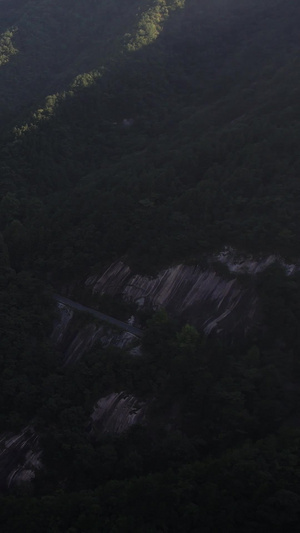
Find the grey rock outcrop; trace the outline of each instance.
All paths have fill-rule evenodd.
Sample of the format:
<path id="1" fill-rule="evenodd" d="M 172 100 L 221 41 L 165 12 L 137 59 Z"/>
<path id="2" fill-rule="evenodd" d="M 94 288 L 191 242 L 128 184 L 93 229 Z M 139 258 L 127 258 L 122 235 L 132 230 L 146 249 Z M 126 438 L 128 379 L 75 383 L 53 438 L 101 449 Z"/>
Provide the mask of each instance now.
<path id="1" fill-rule="evenodd" d="M 134 425 L 145 423 L 145 418 L 146 404 L 135 397 L 124 392 L 112 393 L 106 397 L 100 398 L 95 407 L 91 417 L 92 432 L 108 433 L 115 434 L 120 434 L 126 431 Z"/>
<path id="2" fill-rule="evenodd" d="M 252 255 L 245 255 L 230 247 L 225 247 L 220 253 L 214 256 L 214 260 L 226 266 L 231 273 L 238 274 L 250 274 L 252 276 L 265 270 L 272 265 L 277 264 L 281 266 L 285 271 L 286 275 L 289 276 L 299 271 L 300 269 L 300 263 L 287 263 L 280 255 L 270 255 L 262 257 L 256 257 Z"/>
<path id="3" fill-rule="evenodd" d="M 28 485 L 31 480 L 35 478 L 36 472 L 42 468 L 41 457 L 42 453 L 39 446 L 38 436 L 31 427 L 27 426 L 23 431 L 16 435 L 8 433 L 3 433 L 0 437 L 0 489 L 4 490 L 15 486 L 24 485 Z"/>
<path id="4" fill-rule="evenodd" d="M 58 318 L 55 323 L 52 333 L 51 338 L 54 343 L 58 345 L 62 342 L 74 315 L 74 313 L 72 309 L 60 303 L 57 304 L 58 312 Z"/>
<path id="5" fill-rule="evenodd" d="M 161 271 L 156 277 L 150 277 L 133 274 L 128 266 L 119 261 L 110 266 L 101 276 L 90 277 L 86 282 L 86 286 L 95 294 L 104 295 L 119 296 L 128 301 L 134 302 L 140 308 L 150 307 L 155 310 L 163 307 L 172 315 L 190 323 L 208 333 L 215 332 L 219 334 L 236 333 L 245 334 L 260 321 L 260 314 L 258 297 L 253 287 L 243 287 L 235 277 L 225 279 L 211 267 L 203 268 L 196 266 L 178 265 Z"/>
<path id="6" fill-rule="evenodd" d="M 76 319 L 76 314 L 66 305 L 59 303 L 58 308 L 60 315 L 60 320 L 57 321 L 52 332 L 52 339 L 56 346 L 63 356 L 63 364 L 68 365 L 77 361 L 95 345 L 100 342 L 103 349 L 111 345 L 121 348 L 129 348 L 136 344 L 136 337 L 130 333 L 125 331 L 120 331 L 109 326 L 93 322 L 82 326 L 81 321 Z"/>

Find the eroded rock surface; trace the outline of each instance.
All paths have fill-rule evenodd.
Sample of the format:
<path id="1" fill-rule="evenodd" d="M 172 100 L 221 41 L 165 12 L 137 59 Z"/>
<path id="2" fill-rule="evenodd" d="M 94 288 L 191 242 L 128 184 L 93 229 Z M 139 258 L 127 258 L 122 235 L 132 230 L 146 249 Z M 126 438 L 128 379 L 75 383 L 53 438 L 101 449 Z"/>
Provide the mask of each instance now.
<path id="1" fill-rule="evenodd" d="M 60 344 L 63 340 L 69 325 L 72 320 L 74 313 L 72 309 L 60 303 L 57 304 L 59 316 L 54 325 L 54 328 L 51 337 L 55 344 Z"/>
<path id="2" fill-rule="evenodd" d="M 120 434 L 124 432 L 134 425 L 145 423 L 145 418 L 146 404 L 135 397 L 124 392 L 114 393 L 100 399 L 97 403 L 91 416 L 92 428 L 93 432 Z"/>
<path id="3" fill-rule="evenodd" d="M 268 267 L 277 263 L 283 268 L 288 276 L 291 275 L 300 270 L 300 263 L 287 263 L 280 255 L 271 255 L 264 257 L 256 257 L 252 255 L 244 255 L 235 250 L 231 247 L 225 247 L 223 251 L 218 254 L 214 257 L 215 260 L 225 265 L 231 273 L 238 274 L 247 274 L 254 275 L 267 269 Z"/>
<path id="4" fill-rule="evenodd" d="M 128 266 L 120 261 L 113 264 L 99 277 L 90 277 L 85 284 L 96 294 L 103 295 L 120 296 L 126 300 L 133 302 L 141 308 L 148 307 L 155 309 L 162 307 L 166 309 L 171 315 L 179 317 L 208 333 L 214 332 L 221 333 L 245 333 L 259 322 L 260 314 L 258 297 L 253 287 L 243 287 L 236 278 L 226 279 L 214 271 L 213 267 L 203 268 L 196 266 L 179 265 L 163 270 L 155 277 L 142 276 L 131 273 Z"/>
<path id="5" fill-rule="evenodd" d="M 68 365 L 77 361 L 95 345 L 100 342 L 104 349 L 110 345 L 122 348 L 128 348 L 136 344 L 136 337 L 130 333 L 125 331 L 119 331 L 103 324 L 95 323 L 91 318 L 91 323 L 82 326 L 81 321 L 76 319 L 76 314 L 66 305 L 59 303 L 58 308 L 62 319 L 56 323 L 52 334 L 52 339 L 55 343 L 57 347 L 63 354 L 63 364 Z"/>
<path id="6" fill-rule="evenodd" d="M 23 431 L 16 435 L 9 433 L 3 433 L 0 437 L 0 489 L 2 490 L 26 483 L 27 484 L 35 477 L 36 471 L 42 468 L 41 457 L 42 453 L 39 446 L 38 437 L 32 428 L 28 426 Z"/>

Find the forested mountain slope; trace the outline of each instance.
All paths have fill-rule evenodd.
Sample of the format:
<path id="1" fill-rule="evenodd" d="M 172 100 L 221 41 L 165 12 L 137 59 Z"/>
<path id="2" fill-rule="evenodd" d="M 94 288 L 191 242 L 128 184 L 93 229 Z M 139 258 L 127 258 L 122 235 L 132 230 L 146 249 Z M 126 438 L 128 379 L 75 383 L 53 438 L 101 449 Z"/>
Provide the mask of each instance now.
<path id="1" fill-rule="evenodd" d="M 77 75 L 68 88 L 65 66 L 55 68 L 55 60 L 47 74 L 53 83 L 51 69 L 64 71 L 65 89 L 49 97 L 15 130 L 2 153 L 2 174 L 6 179 L 6 192 L 22 195 L 21 205 L 30 196 L 29 206 L 21 208 L 19 219 L 30 242 L 32 234 L 38 245 L 35 252 L 53 263 L 59 256 L 64 258 L 64 265 L 51 264 L 51 272 L 59 270 L 58 276 L 73 275 L 74 256 L 78 270 L 126 254 L 139 268 L 159 262 L 165 264 L 229 244 L 257 251 L 278 251 L 286 255 L 298 253 L 298 202 L 299 192 L 297 176 L 299 164 L 297 149 L 299 130 L 298 49 L 299 41 L 297 23 L 300 8 L 295 3 L 269 2 L 209 3 L 190 0 L 173 11 L 166 11 L 166 2 L 155 2 L 140 9 L 138 24 L 135 3 L 127 11 L 127 18 L 135 19 L 130 34 L 123 35 L 119 16 L 111 16 L 109 27 L 114 41 L 97 55 L 93 34 L 88 42 L 87 58 L 70 42 L 60 60 L 70 63 L 68 54 L 73 54 L 72 73 Z M 21 79 L 30 56 L 15 54 L 4 68 L 10 69 L 18 60 Z M 32 205 L 34 195 L 40 204 L 39 237 L 35 234 L 30 222 L 38 211 Z M 57 36 L 51 25 L 46 23 L 52 45 L 46 58 L 56 54 Z M 117 9 L 118 2 L 100 3 L 96 7 L 101 21 L 104 9 Z M 94 10 L 80 7 L 92 16 L 95 24 L 99 23 Z M 88 23 L 78 16 L 87 33 Z M 60 3 L 60 17 L 67 12 Z M 45 2 L 53 10 L 57 2 Z M 26 218 L 23 210 L 35 212 Z M 34 2 L 37 19 L 41 12 Z"/>
<path id="2" fill-rule="evenodd" d="M 243 340 L 207 337 L 190 326 L 172 321 L 163 310 L 151 318 L 140 315 L 146 325 L 140 353 L 95 343 L 75 365 L 63 366 L 62 355 L 49 340 L 53 324 L 58 317 L 52 296 L 53 288 L 78 285 L 92 273 L 99 275 L 114 261 L 122 259 L 125 272 L 149 275 L 178 263 L 201 264 L 227 246 L 259 256 L 277 252 L 288 261 L 299 257 L 300 197 L 299 172 L 300 107 L 299 30 L 300 4 L 291 0 L 53 0 L 1 0 L 0 5 L 0 110 L 1 121 L 0 166 L 0 293 L 1 339 L 0 368 L 0 430 L 6 432 L 1 443 L 27 428 L 42 450 L 42 469 L 31 486 L 16 486 L 14 494 L 0 496 L 0 531 L 93 532 L 136 532 L 261 531 L 295 531 L 299 525 L 300 477 L 299 437 L 300 373 L 300 272 L 287 277 L 282 262 L 254 277 L 240 276 L 238 283 L 259 299 L 264 323 Z M 118 437 L 91 430 L 91 414 L 97 401 L 124 394 L 147 408 L 147 424 Z M 85 315 L 75 314 L 65 341 L 76 338 L 77 333 L 105 329 Z M 105 301 L 103 305 L 112 306 L 119 314 L 132 312 L 130 306 L 124 310 L 119 300 Z M 217 274 L 231 285 L 225 268 Z"/>
<path id="3" fill-rule="evenodd" d="M 124 45 L 125 34 L 133 30 L 139 18 L 139 14 L 148 6 L 146 1 L 133 1 L 126 5 L 122 2 L 68 1 L 47 0 L 43 1 L 36 0 L 24 1 L 13 0 L 1 2 L 1 30 L 3 40 L 0 45 L 0 57 L 6 59 L 2 60 L 1 79 L 1 92 L 0 113 L 16 118 L 18 110 L 26 110 L 51 93 L 63 90 L 78 75 L 101 66 L 109 59 L 119 55 Z M 8 54 L 8 45 L 13 53 Z"/>

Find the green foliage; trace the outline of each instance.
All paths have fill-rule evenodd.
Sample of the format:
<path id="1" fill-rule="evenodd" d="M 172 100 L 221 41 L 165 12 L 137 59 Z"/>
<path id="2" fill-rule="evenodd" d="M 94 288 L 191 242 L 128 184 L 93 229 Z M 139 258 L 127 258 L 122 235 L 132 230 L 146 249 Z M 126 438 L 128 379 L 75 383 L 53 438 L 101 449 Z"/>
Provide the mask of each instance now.
<path id="1" fill-rule="evenodd" d="M 150 44 L 157 39 L 163 28 L 163 23 L 169 16 L 170 11 L 184 7 L 185 0 L 156 0 L 153 7 L 151 7 L 144 12 L 140 18 L 134 36 L 126 35 L 128 41 L 126 47 L 128 51 L 132 52 Z"/>
<path id="2" fill-rule="evenodd" d="M 1 372 L 0 395 L 1 415 L 0 422 L 2 431 L 11 427 L 16 430 L 28 422 L 38 407 L 42 392 L 42 380 L 52 368 L 51 359 L 55 360 L 51 354 L 48 338 L 51 331 L 53 315 L 51 313 L 52 302 L 40 282 L 27 272 L 22 272 L 17 275 L 9 267 L 7 257 L 1 266 L 0 289 L 1 341 L 1 355 L 0 360 Z"/>
<path id="3" fill-rule="evenodd" d="M 199 334 L 195 328 L 194 327 L 187 324 L 188 325 L 185 325 L 177 336 L 177 340 L 179 347 L 183 349 L 185 351 L 193 350 L 196 346 L 199 338 Z"/>
<path id="4" fill-rule="evenodd" d="M 0 303 L 1 325 L 0 384 L 0 428 L 17 430 L 32 422 L 38 431 L 44 451 L 45 470 L 39 474 L 31 496 L 3 495 L 0 500 L 1 531 L 165 532 L 232 531 L 295 531 L 299 523 L 299 364 L 300 275 L 289 277 L 277 266 L 256 277 L 265 326 L 242 344 L 206 339 L 190 325 L 174 324 L 162 309 L 147 322 L 141 357 L 96 345 L 79 363 L 65 369 L 49 340 L 54 317 L 53 306 L 45 281 L 68 287 L 123 256 L 138 270 L 152 274 L 161 266 L 192 259 L 230 244 L 249 251 L 278 252 L 287 257 L 299 255 L 299 137 L 300 133 L 298 36 L 299 4 L 277 0 L 211 1 L 63 1 L 23 2 L 1 1 L 0 79 L 2 120 L 0 183 Z M 89 435 L 87 426 L 95 401 L 111 392 L 125 390 L 148 403 L 148 427 L 135 428 L 121 437 Z M 129 311 L 105 297 L 101 304 L 117 314 Z"/>
<path id="5" fill-rule="evenodd" d="M 16 54 L 18 53 L 18 51 L 14 45 L 12 40 L 17 30 L 15 29 L 11 29 L 13 30 L 8 30 L 3 33 L 0 37 L 0 67 L 4 65 L 9 62 L 11 57 Z"/>
<path id="6" fill-rule="evenodd" d="M 299 165 L 297 147 L 299 132 L 298 92 L 298 72 L 296 12 L 298 8 L 294 5 L 287 10 L 280 1 L 273 5 L 272 24 L 266 17 L 270 6 L 260 6 L 253 0 L 252 5 L 256 18 L 245 5 L 237 13 L 232 6 L 219 8 L 224 16 L 219 17 L 214 9 L 206 7 L 203 14 L 194 2 L 169 13 L 160 36 L 150 45 L 127 55 L 119 45 L 120 55 L 109 60 L 105 68 L 84 69 L 85 74 L 73 73 L 69 87 L 51 96 L 20 126 L 3 150 L 2 174 L 7 179 L 4 194 L 22 190 L 20 201 L 27 195 L 43 196 L 45 222 L 48 229 L 42 247 L 48 250 L 44 259 L 52 275 L 62 278 L 78 275 L 94 265 L 101 265 L 125 255 L 136 268 L 145 271 L 221 248 L 225 243 L 247 250 L 291 256 L 299 252 L 299 219 L 297 174 Z M 164 3 L 144 4 L 138 12 L 138 19 L 145 15 L 155 22 L 158 12 L 165 9 Z M 134 120 L 128 128 L 122 122 L 126 118 Z"/>

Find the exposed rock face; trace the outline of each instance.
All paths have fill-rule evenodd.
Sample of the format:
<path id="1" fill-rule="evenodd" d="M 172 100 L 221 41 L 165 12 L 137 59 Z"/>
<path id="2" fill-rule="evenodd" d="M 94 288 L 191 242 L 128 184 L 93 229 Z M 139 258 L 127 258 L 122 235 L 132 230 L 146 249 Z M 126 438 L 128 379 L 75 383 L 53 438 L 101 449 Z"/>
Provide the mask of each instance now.
<path id="1" fill-rule="evenodd" d="M 224 279 L 211 268 L 204 269 L 198 266 L 179 265 L 162 271 L 154 278 L 132 274 L 127 265 L 121 262 L 116 262 L 110 266 L 102 276 L 89 278 L 85 284 L 94 292 L 101 295 L 106 294 L 113 296 L 119 295 L 128 301 L 132 301 L 140 307 L 165 308 L 171 315 L 179 317 L 208 333 L 213 331 L 219 333 L 245 333 L 259 321 L 260 317 L 258 298 L 253 288 L 245 288 L 235 279 Z"/>
<path id="2" fill-rule="evenodd" d="M 222 252 L 215 256 L 215 260 L 227 266 L 229 271 L 236 274 L 241 274 L 245 273 L 253 275 L 263 271 L 270 266 L 276 263 L 280 265 L 285 271 L 288 276 L 291 275 L 300 270 L 300 264 L 289 264 L 285 262 L 283 258 L 277 255 L 270 255 L 266 257 L 262 257 L 258 258 L 250 255 L 246 256 L 229 247 L 226 247 Z"/>
<path id="3" fill-rule="evenodd" d="M 93 322 L 83 326 L 76 318 L 73 311 L 63 304 L 59 303 L 58 307 L 61 317 L 60 321 L 55 324 L 52 335 L 52 339 L 58 348 L 63 354 L 63 359 L 64 365 L 68 365 L 77 361 L 97 343 L 101 341 L 101 345 L 105 348 L 110 345 L 116 346 L 122 348 L 129 347 L 136 342 L 136 338 L 128 332 L 121 332 L 104 325 L 99 325 Z"/>
<path id="4" fill-rule="evenodd" d="M 243 336 L 260 323 L 262 318 L 259 299 L 251 280 L 258 273 L 275 263 L 279 263 L 285 270 L 288 276 L 300 270 L 300 264 L 287 264 L 280 256 L 256 257 L 243 255 L 227 246 L 223 251 L 216 255 L 205 258 L 205 266 L 178 265 L 161 271 L 154 277 L 137 275 L 132 272 L 129 266 L 120 261 L 115 262 L 99 276 L 88 277 L 86 286 L 93 294 L 117 296 L 135 304 L 139 308 L 149 308 L 154 310 L 164 307 L 170 315 L 190 323 L 208 334 Z M 133 340 L 128 334 L 116 334 L 103 328 L 90 324 L 76 332 L 66 345 L 66 361 L 76 360 L 97 341 L 101 340 L 104 346 L 111 344 L 124 347 Z M 55 329 L 53 337 L 59 345 L 67 338 L 72 322 L 72 311 L 64 311 L 64 306 L 60 304 L 62 315 L 61 322 Z M 250 274 L 250 282 L 245 287 L 237 278 L 237 274 Z M 219 273 L 222 266 L 226 268 L 224 273 Z"/>
<path id="5" fill-rule="evenodd" d="M 78 361 L 84 353 L 88 352 L 96 343 L 101 342 L 102 347 L 105 348 L 111 345 L 121 348 L 125 348 L 129 345 L 136 341 L 135 337 L 131 334 L 127 332 L 117 333 L 111 330 L 112 329 L 107 330 L 102 326 L 98 327 L 94 324 L 91 324 L 84 327 L 77 332 L 74 338 L 64 354 L 64 364 L 66 365 Z"/>
<path id="6" fill-rule="evenodd" d="M 51 337 L 55 344 L 60 344 L 63 340 L 69 325 L 72 320 L 74 313 L 72 309 L 60 303 L 58 303 L 59 318 L 54 325 L 54 328 Z"/>
<path id="7" fill-rule="evenodd" d="M 41 457 L 41 451 L 39 447 L 38 437 L 31 427 L 26 427 L 20 434 L 16 435 L 5 433 L 0 436 L 0 489 L 4 490 L 13 486 L 24 484 L 28 484 L 35 476 L 36 471 L 42 468 Z"/>
<path id="8" fill-rule="evenodd" d="M 144 423 L 145 417 L 146 404 L 133 396 L 129 395 L 125 392 L 118 393 L 113 393 L 99 400 L 96 405 L 93 413 L 91 417 L 93 431 L 104 433 L 110 433 L 119 434 L 124 432 L 134 425 Z"/>

